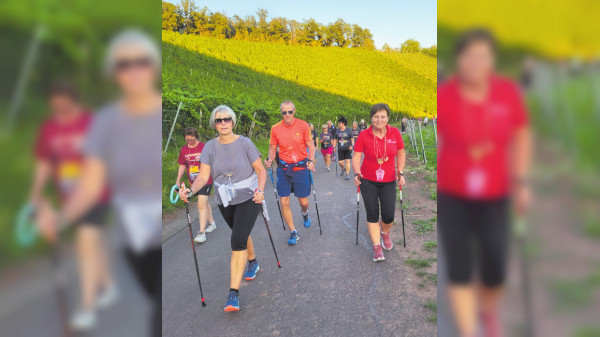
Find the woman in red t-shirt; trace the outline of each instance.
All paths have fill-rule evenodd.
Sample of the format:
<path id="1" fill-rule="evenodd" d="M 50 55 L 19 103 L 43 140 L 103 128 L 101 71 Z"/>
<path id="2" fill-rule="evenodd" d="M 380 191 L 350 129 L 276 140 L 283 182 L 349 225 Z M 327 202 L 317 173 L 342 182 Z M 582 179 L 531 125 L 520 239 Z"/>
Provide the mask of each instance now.
<path id="1" fill-rule="evenodd" d="M 355 173 L 355 184 L 361 186 L 361 192 L 367 215 L 367 227 L 372 240 L 374 254 L 373 261 L 385 260 L 382 249 L 391 250 L 393 245 L 389 232 L 394 221 L 396 197 L 396 183 L 400 186 L 405 184 L 403 173 L 405 162 L 404 144 L 399 130 L 388 125 L 390 110 L 388 104 L 380 103 L 375 105 L 370 109 L 371 127 L 360 133 L 355 143 L 352 159 L 352 166 Z M 381 221 L 379 210 L 381 206 Z M 361 165 L 363 154 L 364 158 Z"/>
<path id="2" fill-rule="evenodd" d="M 522 211 L 528 204 L 528 189 L 525 179 L 530 149 L 530 139 L 526 111 L 517 85 L 512 81 L 496 75 L 494 71 L 495 43 L 493 36 L 485 30 L 471 30 L 462 34 L 456 47 L 457 70 L 455 76 L 438 88 L 438 136 L 439 140 L 438 165 L 438 228 L 447 271 L 449 298 L 458 329 L 462 336 L 475 336 L 479 316 L 486 336 L 491 337 L 502 336 L 497 309 L 505 278 L 509 232 L 510 194 L 514 197 L 518 211 Z M 477 283 L 471 275 L 476 268 L 479 274 Z"/>
<path id="3" fill-rule="evenodd" d="M 199 133 L 195 128 L 189 127 L 184 129 L 183 134 L 187 144 L 181 148 L 179 156 L 177 161 L 179 165 L 176 186 L 180 186 L 183 175 L 185 172 L 188 178 L 189 186 L 191 186 L 198 175 L 200 171 L 200 157 L 205 144 L 199 141 Z M 210 233 L 217 228 L 213 216 L 211 208 L 209 203 L 208 198 L 212 189 L 212 179 L 209 179 L 207 184 L 194 195 L 198 197 L 198 205 L 200 228 L 198 234 L 194 240 L 196 243 L 202 243 L 206 241 L 206 233 Z M 208 220 L 210 226 L 206 226 Z"/>

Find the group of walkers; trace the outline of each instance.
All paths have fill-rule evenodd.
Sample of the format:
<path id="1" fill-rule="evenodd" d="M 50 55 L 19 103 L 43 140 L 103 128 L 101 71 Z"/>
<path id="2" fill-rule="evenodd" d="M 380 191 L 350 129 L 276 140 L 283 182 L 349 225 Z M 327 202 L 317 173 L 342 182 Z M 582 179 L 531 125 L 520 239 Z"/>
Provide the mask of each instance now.
<path id="1" fill-rule="evenodd" d="M 242 278 L 248 281 L 253 280 L 260 269 L 250 235 L 265 199 L 264 192 L 267 176 L 265 165 L 272 177 L 272 164 L 276 162 L 276 194 L 279 199 L 282 217 L 290 233 L 287 242 L 290 246 L 296 245 L 300 238 L 290 206 L 290 197 L 292 193 L 298 200 L 301 209 L 302 223 L 305 228 L 310 228 L 312 223 L 308 200 L 313 182 L 312 173 L 315 169 L 316 144 L 320 145 L 329 172 L 332 152 L 339 153 L 338 162 L 346 179 L 350 180 L 349 173 L 351 164 L 355 173 L 354 184 L 363 186 L 361 190 L 367 215 L 367 226 L 373 245 L 373 261 L 384 261 L 383 250 L 393 249 L 390 232 L 394 219 L 397 185 L 404 185 L 403 171 L 405 159 L 403 142 L 399 130 L 388 125 L 390 109 L 386 104 L 375 104 L 370 112 L 372 126 L 368 129 L 364 121 L 353 123 L 352 129 L 346 127 L 348 121 L 343 117 L 339 118 L 336 129 L 329 120 L 318 137 L 310 124 L 296 117 L 296 107 L 292 101 L 284 101 L 280 106 L 282 120 L 272 126 L 267 158 L 261 161 L 261 154 L 251 140 L 233 132 L 237 122 L 236 112 L 226 106 L 219 106 L 212 111 L 209 125 L 218 132 L 218 136 L 205 144 L 198 141 L 198 132 L 190 127 L 183 130 L 187 145 L 182 148 L 178 162 L 180 166 L 177 179 L 178 186 L 184 172 L 188 172 L 189 187 L 179 189 L 179 197 L 185 201 L 194 196 L 198 196 L 199 211 L 207 213 L 200 216 L 200 236 L 204 239 L 209 227 L 216 228 L 209 215 L 210 208 L 205 202 L 213 184 L 215 188 L 215 200 L 224 219 L 231 230 L 231 274 L 229 295 L 223 311 L 239 311 L 239 291 Z M 204 229 L 208 219 L 211 225 Z"/>

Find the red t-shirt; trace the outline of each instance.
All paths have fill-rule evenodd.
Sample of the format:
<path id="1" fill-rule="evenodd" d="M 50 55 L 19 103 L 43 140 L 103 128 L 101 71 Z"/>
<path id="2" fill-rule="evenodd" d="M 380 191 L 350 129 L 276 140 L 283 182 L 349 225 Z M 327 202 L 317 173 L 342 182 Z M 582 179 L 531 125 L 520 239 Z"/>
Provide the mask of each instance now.
<path id="1" fill-rule="evenodd" d="M 200 159 L 202 151 L 205 145 L 203 142 L 199 142 L 195 147 L 189 147 L 189 144 L 187 144 L 181 148 L 179 156 L 177 161 L 179 165 L 186 165 L 186 174 L 191 185 L 199 174 L 199 170 L 201 165 Z M 210 176 L 207 184 L 212 184 L 213 180 Z"/>
<path id="2" fill-rule="evenodd" d="M 438 137 L 439 141 L 438 164 L 438 190 L 455 196 L 476 199 L 493 199 L 503 197 L 509 193 L 510 181 L 509 153 L 514 131 L 528 123 L 526 108 L 517 85 L 511 80 L 494 75 L 490 79 L 490 89 L 488 99 L 480 103 L 467 102 L 460 93 L 457 78 L 452 79 L 438 88 Z"/>
<path id="3" fill-rule="evenodd" d="M 80 175 L 84 159 L 83 152 L 83 146 L 86 135 L 93 118 L 91 114 L 84 112 L 74 120 L 66 124 L 60 123 L 51 117 L 41 125 L 35 147 L 35 155 L 38 160 L 45 160 L 50 162 L 55 183 L 57 187 L 61 200 L 65 201 L 72 192 Z M 109 198 L 108 188 L 104 187 L 99 202 L 106 203 Z"/>
<path id="4" fill-rule="evenodd" d="M 404 149 L 404 143 L 400 132 L 397 128 L 386 125 L 387 130 L 384 138 L 375 137 L 372 126 L 360 133 L 355 143 L 354 151 L 363 153 L 364 157 L 361 167 L 361 172 L 364 179 L 370 180 L 376 182 L 391 182 L 396 180 L 396 157 L 399 150 Z M 384 172 L 382 180 L 378 180 L 376 171 L 381 168 Z M 381 166 L 377 161 L 378 158 L 385 158 Z M 387 156 L 387 162 L 385 159 Z"/>
<path id="5" fill-rule="evenodd" d="M 312 142 L 312 138 L 309 125 L 305 121 L 294 118 L 292 125 L 287 125 L 282 121 L 278 122 L 272 127 L 271 132 L 270 145 L 279 145 L 279 158 L 288 163 L 295 163 L 303 160 L 307 158 L 307 153 L 308 143 Z M 300 170 L 305 169 L 296 167 L 294 170 Z"/>

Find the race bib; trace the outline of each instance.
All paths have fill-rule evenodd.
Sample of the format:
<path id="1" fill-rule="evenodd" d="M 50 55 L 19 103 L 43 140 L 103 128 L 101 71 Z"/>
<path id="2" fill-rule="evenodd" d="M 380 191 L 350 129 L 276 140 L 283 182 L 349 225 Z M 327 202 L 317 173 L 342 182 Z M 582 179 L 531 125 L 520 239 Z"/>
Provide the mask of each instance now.
<path id="1" fill-rule="evenodd" d="M 190 166 L 189 169 L 189 174 L 191 179 L 194 180 L 199 174 L 199 167 L 197 166 Z"/>
<path id="2" fill-rule="evenodd" d="M 58 168 L 58 179 L 61 191 L 63 191 L 63 193 L 67 193 L 73 189 L 80 175 L 81 169 L 81 163 L 74 161 L 67 161 L 60 164 Z"/>

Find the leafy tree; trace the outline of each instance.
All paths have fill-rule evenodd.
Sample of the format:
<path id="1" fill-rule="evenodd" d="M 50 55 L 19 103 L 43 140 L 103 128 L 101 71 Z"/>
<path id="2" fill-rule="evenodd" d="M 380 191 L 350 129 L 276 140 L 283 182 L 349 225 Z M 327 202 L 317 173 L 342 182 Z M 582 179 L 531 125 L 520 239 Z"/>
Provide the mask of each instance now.
<path id="1" fill-rule="evenodd" d="M 346 47 L 349 43 L 351 36 L 352 27 L 348 24 L 342 19 L 337 19 L 336 22 L 329 24 L 326 29 L 326 34 L 325 38 L 323 42 L 325 46 L 330 46 L 335 45 L 339 47 Z"/>
<path id="2" fill-rule="evenodd" d="M 211 33 L 212 36 L 219 38 L 232 38 L 235 34 L 234 28 L 227 17 L 223 13 L 215 12 L 210 17 L 208 25 L 208 29 Z"/>
<path id="3" fill-rule="evenodd" d="M 391 47 L 386 43 L 385 43 L 382 48 L 382 52 L 383 51 L 387 53 L 389 53 L 393 51 Z"/>
<path id="4" fill-rule="evenodd" d="M 403 53 L 419 53 L 421 50 L 420 43 L 417 41 L 413 39 L 409 39 L 402 43 L 400 51 Z"/>
<path id="5" fill-rule="evenodd" d="M 182 32 L 187 33 L 192 33 L 196 29 L 192 19 L 192 13 L 196 11 L 197 7 L 194 0 L 181 0 L 178 6 L 178 13 L 181 18 L 183 26 L 182 27 Z"/>
<path id="6" fill-rule="evenodd" d="M 177 13 L 177 7 L 171 3 L 163 1 L 162 4 L 162 30 L 178 31 L 180 29 L 181 23 L 180 17 Z"/>
<path id="7" fill-rule="evenodd" d="M 437 58 L 437 45 L 434 45 L 428 48 L 424 48 L 420 51 L 424 54 L 428 55 L 432 57 Z"/>
<path id="8" fill-rule="evenodd" d="M 203 36 L 210 36 L 211 34 L 209 30 L 209 23 L 211 14 L 207 7 L 203 7 L 200 11 L 196 12 L 197 11 L 191 12 L 190 19 L 194 27 L 189 32 Z"/>

